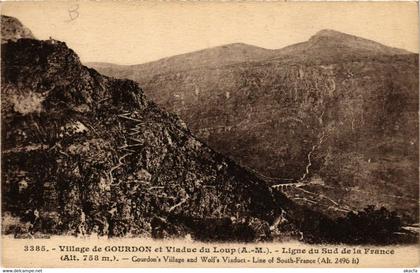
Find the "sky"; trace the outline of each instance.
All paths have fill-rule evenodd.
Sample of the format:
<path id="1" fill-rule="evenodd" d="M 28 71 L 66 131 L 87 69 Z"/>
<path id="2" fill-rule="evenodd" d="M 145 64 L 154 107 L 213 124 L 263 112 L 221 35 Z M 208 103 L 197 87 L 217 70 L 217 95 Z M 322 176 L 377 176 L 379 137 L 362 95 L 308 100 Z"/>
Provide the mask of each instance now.
<path id="1" fill-rule="evenodd" d="M 406 49 L 413 52 L 418 52 L 418 13 L 417 2 L 354 2 L 350 3 L 340 2 L 195 2 L 142 2 L 124 1 L 114 2 L 108 1 L 32 2 L 3 2 L 1 14 L 17 17 L 39 39 L 52 38 L 66 42 L 68 46 L 77 52 L 83 62 L 106 62 L 120 64 L 139 64 L 170 56 L 225 44 L 240 42 L 271 49 L 276 49 L 307 40 L 318 31 L 324 29 L 332 29 L 377 41 L 386 45 Z"/>

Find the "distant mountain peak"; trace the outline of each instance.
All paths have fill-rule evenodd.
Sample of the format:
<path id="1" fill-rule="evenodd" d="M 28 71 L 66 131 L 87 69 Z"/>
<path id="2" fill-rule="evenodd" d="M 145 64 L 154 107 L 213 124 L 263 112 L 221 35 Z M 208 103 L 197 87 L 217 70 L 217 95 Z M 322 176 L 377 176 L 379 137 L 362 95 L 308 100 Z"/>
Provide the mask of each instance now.
<path id="1" fill-rule="evenodd" d="M 320 40 L 327 41 L 332 41 L 346 43 L 352 43 L 353 41 L 357 41 L 360 43 L 370 44 L 374 44 L 384 46 L 379 43 L 360 37 L 345 33 L 330 29 L 324 29 L 319 31 L 309 38 L 308 42 L 315 42 Z"/>
<path id="2" fill-rule="evenodd" d="M 350 53 L 355 56 L 362 54 L 380 54 L 390 55 L 409 54 L 410 52 L 400 49 L 387 46 L 375 41 L 357 36 L 341 32 L 331 29 L 324 29 L 315 33 L 308 41 L 286 47 L 279 50 L 283 53 L 295 55 L 300 55 L 302 50 L 307 53 L 312 54 L 332 55 L 334 52 L 340 55 Z M 316 49 L 316 52 L 308 52 Z"/>

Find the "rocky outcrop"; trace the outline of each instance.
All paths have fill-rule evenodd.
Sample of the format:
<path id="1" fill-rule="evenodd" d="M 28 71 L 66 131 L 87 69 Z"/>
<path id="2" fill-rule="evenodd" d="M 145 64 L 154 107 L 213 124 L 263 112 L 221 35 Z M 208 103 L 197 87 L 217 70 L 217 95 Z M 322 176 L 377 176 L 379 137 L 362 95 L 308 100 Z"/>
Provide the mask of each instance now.
<path id="1" fill-rule="evenodd" d="M 31 31 L 26 27 L 17 19 L 13 17 L 2 15 L 1 18 L 1 42 L 4 43 L 11 40 L 11 41 L 15 41 L 21 38 L 34 38 L 34 37 Z"/>

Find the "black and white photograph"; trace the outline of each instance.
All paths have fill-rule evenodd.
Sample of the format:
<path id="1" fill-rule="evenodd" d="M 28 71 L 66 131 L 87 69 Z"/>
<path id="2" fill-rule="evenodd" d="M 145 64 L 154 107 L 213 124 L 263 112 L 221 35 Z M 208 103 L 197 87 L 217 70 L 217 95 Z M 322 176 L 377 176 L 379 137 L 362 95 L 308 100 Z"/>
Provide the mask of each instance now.
<path id="1" fill-rule="evenodd" d="M 13 243 L 26 243 L 19 251 L 31 255 L 30 251 L 45 251 L 43 260 L 57 252 L 57 265 L 68 258 L 76 268 L 83 255 L 65 256 L 64 252 L 84 252 L 76 246 L 61 242 L 55 249 L 42 244 L 56 239 L 85 242 L 91 238 L 106 244 L 130 239 L 137 247 L 124 246 L 124 251 L 141 252 L 143 243 L 149 240 L 155 245 L 177 242 L 203 247 L 237 245 L 238 254 L 250 245 L 267 246 L 267 254 L 278 256 L 270 267 L 299 267 L 303 257 L 284 265 L 281 261 L 286 254 L 295 255 L 288 244 L 309 248 L 321 246 L 337 246 L 352 249 L 352 254 L 381 254 L 385 267 L 392 267 L 391 255 L 401 247 L 411 249 L 399 254 L 407 257 L 394 265 L 405 267 L 419 266 L 419 27 L 417 2 L 248 2 L 138 1 L 24 1 L 1 3 L 1 223 L 3 243 L 13 250 Z M 360 262 L 349 256 L 348 260 L 314 260 L 316 267 L 355 266 Z M 265 267 L 263 260 L 255 262 L 255 257 L 229 266 Z M 163 266 L 192 267 L 187 263 L 171 264 L 166 258 L 158 257 L 155 263 Z M 92 266 L 110 259 L 99 256 Z M 11 267 L 21 267 L 17 261 L 7 260 Z M 121 257 L 135 263 L 134 258 L 126 253 Z M 107 249 L 117 252 L 123 249 L 115 246 Z M 300 249 L 295 254 L 314 254 Z M 207 268 L 199 256 L 197 264 Z M 37 268 L 35 256 L 28 256 Z M 327 248 L 319 254 L 331 254 Z"/>

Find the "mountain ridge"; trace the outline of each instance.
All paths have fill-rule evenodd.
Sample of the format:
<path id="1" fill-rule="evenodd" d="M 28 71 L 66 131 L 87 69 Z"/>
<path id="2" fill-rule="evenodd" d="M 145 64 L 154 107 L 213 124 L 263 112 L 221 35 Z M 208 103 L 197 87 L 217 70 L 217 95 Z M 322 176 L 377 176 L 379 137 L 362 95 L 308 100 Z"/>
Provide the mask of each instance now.
<path id="1" fill-rule="evenodd" d="M 321 179 L 329 191 L 321 186 L 306 186 L 314 190 L 328 193 L 333 200 L 339 199 L 344 204 L 360 209 L 372 202 L 370 196 L 376 196 L 376 204 L 397 208 L 402 214 L 406 210 L 409 221 L 418 220 L 418 206 L 411 201 L 398 204 L 398 199 L 414 200 L 418 191 L 418 172 L 414 166 L 418 165 L 418 137 L 416 129 L 418 125 L 418 54 L 388 47 L 370 40 L 330 30 L 323 30 L 312 36 L 308 41 L 286 47 L 277 51 L 275 57 L 249 62 L 241 62 L 215 67 L 198 66 L 188 70 L 163 71 L 158 69 L 147 72 L 125 67 L 120 71 L 101 71 L 109 76 L 128 78 L 139 82 L 150 97 L 167 110 L 178 114 L 189 126 L 193 133 L 216 150 L 229 156 L 242 165 L 254 170 L 267 180 L 269 184 L 297 182 L 302 180 Z M 393 192 L 392 197 L 386 192 L 386 188 Z M 388 186 L 380 187 L 381 182 Z M 372 164 L 373 157 L 376 163 Z"/>
<path id="2" fill-rule="evenodd" d="M 148 70 L 154 70 L 161 69 L 159 73 L 163 73 L 211 67 L 216 68 L 222 66 L 245 62 L 263 61 L 272 58 L 278 58 L 284 55 L 297 54 L 301 52 L 292 52 L 297 50 L 300 51 L 315 47 L 314 45 L 325 39 L 333 40 L 332 46 L 342 45 L 349 46 L 347 43 L 350 42 L 350 46 L 356 46 L 358 50 L 376 51 L 377 54 L 393 54 L 397 55 L 404 54 L 416 54 L 406 50 L 387 46 L 381 44 L 372 40 L 345 33 L 330 29 L 323 29 L 314 34 L 306 41 L 290 45 L 277 49 L 269 49 L 244 43 L 232 43 L 166 57 L 153 61 L 138 64 L 128 65 L 121 65 L 104 62 L 89 62 L 85 64 L 94 67 L 107 73 L 106 69 L 113 69 L 115 74 L 120 70 L 127 69 L 140 70 L 144 73 L 148 73 Z M 200 63 L 200 59 L 206 59 L 208 58 L 216 58 L 218 62 L 212 61 L 209 63 Z M 177 67 L 176 62 L 191 62 L 186 66 Z M 236 51 L 248 51 L 248 54 L 241 54 Z"/>

